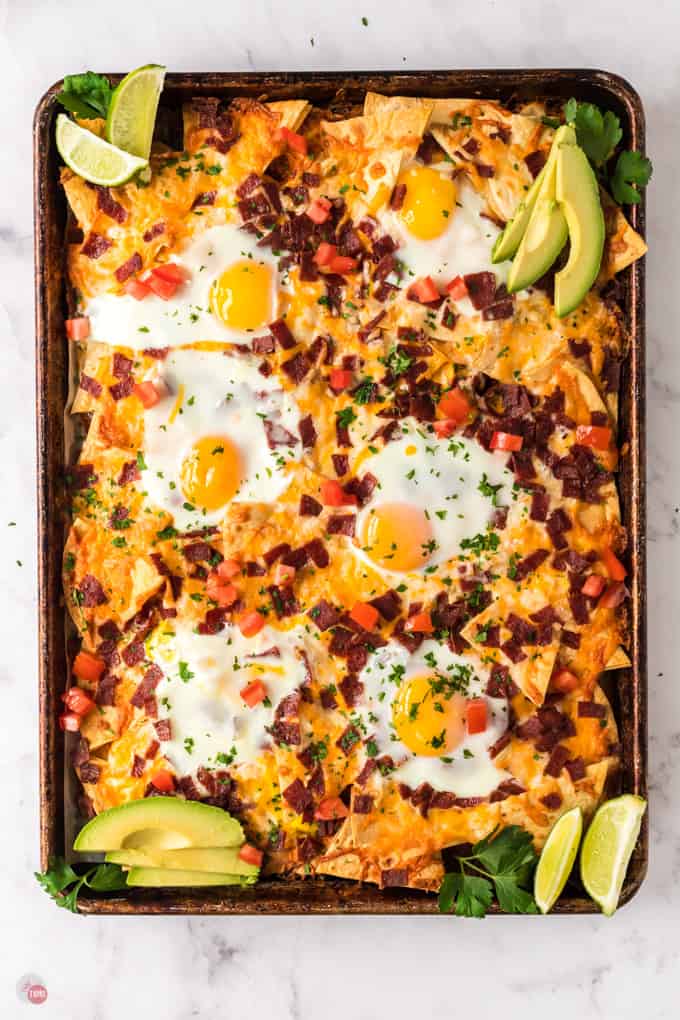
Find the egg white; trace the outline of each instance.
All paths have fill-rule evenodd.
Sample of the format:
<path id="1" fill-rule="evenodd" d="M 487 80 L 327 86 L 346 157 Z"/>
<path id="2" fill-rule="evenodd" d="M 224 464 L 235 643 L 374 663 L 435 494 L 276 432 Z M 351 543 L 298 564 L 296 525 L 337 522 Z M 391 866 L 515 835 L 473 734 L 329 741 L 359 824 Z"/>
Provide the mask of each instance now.
<path id="1" fill-rule="evenodd" d="M 512 506 L 513 473 L 506 467 L 508 454 L 488 452 L 475 440 L 457 434 L 445 440 L 429 433 L 411 417 L 400 422 L 401 430 L 396 439 L 362 462 L 362 469 L 374 475 L 378 482 L 370 501 L 358 511 L 356 532 L 360 542 L 372 511 L 381 504 L 402 503 L 419 508 L 426 514 L 436 546 L 427 560 L 416 572 L 421 573 L 460 554 L 462 541 L 485 531 L 497 506 Z M 393 577 L 401 575 L 375 563 L 367 551 L 358 544 L 353 547 L 357 555 L 373 568 Z M 500 486 L 494 500 L 480 492 L 479 487 L 485 477 L 490 486 Z"/>
<path id="2" fill-rule="evenodd" d="M 199 635 L 186 620 L 169 620 L 159 625 L 147 641 L 147 655 L 163 670 L 164 676 L 156 688 L 159 718 L 170 720 L 172 739 L 162 744 L 162 752 L 180 775 L 193 773 L 199 766 L 218 767 L 227 763 L 241 766 L 255 763 L 272 744 L 268 729 L 273 723 L 276 706 L 306 680 L 306 665 L 298 652 L 306 646 L 307 638 L 303 628 L 296 627 L 284 632 L 266 626 L 254 637 L 243 637 L 237 627 L 229 626 L 216 635 Z M 246 705 L 239 692 L 251 682 L 260 679 L 268 691 L 268 704 L 263 701 L 251 708 Z"/>
<path id="3" fill-rule="evenodd" d="M 167 301 L 151 293 L 140 301 L 128 295 L 109 292 L 93 297 L 86 304 L 82 313 L 90 318 L 90 340 L 141 350 L 148 347 L 173 347 L 201 341 L 212 341 L 248 344 L 254 335 L 267 332 L 266 325 L 252 332 L 230 329 L 210 311 L 210 292 L 212 284 L 226 268 L 246 257 L 271 268 L 271 292 L 272 322 L 277 316 L 278 260 L 268 248 L 257 248 L 257 238 L 231 222 L 212 227 L 194 236 L 184 248 L 172 254 L 170 260 L 187 270 L 188 278 Z"/>
<path id="4" fill-rule="evenodd" d="M 138 484 L 146 492 L 151 503 L 172 513 L 177 528 L 183 529 L 213 524 L 222 520 L 226 507 L 210 511 L 188 502 L 180 486 L 181 467 L 194 442 L 204 436 L 225 436 L 238 451 L 243 469 L 242 482 L 233 499 L 240 502 L 273 502 L 288 485 L 286 465 L 301 455 L 301 445 L 298 435 L 299 411 L 291 394 L 281 390 L 274 376 L 265 380 L 257 370 L 257 360 L 251 356 L 227 355 L 221 351 L 175 350 L 155 366 L 152 378 L 166 393 L 155 406 L 144 411 L 143 461 L 146 467 Z M 284 427 L 295 439 L 294 445 L 269 448 L 264 427 L 264 418 Z M 181 406 L 172 419 L 181 391 L 183 395 Z"/>
<path id="5" fill-rule="evenodd" d="M 378 756 L 386 754 L 392 757 L 397 769 L 390 776 L 414 788 L 426 781 L 436 790 L 453 792 L 460 797 L 486 796 L 511 775 L 496 766 L 487 751 L 506 731 L 508 724 L 508 704 L 506 698 L 489 698 L 485 692 L 489 677 L 488 670 L 476 657 L 455 655 L 448 647 L 433 640 L 426 640 L 415 653 L 411 654 L 400 644 L 392 642 L 374 652 L 358 677 L 364 685 L 364 692 L 357 710 L 363 721 L 364 730 L 376 744 Z M 392 723 L 392 702 L 400 686 L 411 678 L 435 672 L 449 678 L 466 678 L 460 693 L 470 698 L 483 697 L 487 705 L 487 727 L 485 732 L 471 735 L 466 732 L 459 746 L 440 757 L 415 754 L 398 739 Z"/>

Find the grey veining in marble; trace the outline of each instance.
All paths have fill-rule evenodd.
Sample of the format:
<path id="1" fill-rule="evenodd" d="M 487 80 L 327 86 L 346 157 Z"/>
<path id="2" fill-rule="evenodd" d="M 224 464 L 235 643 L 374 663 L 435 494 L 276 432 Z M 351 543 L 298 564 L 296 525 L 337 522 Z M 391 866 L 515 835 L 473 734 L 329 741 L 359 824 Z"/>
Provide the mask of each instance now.
<path id="1" fill-rule="evenodd" d="M 680 560 L 680 245 L 679 63 L 680 5 L 672 0 L 525 0 L 368 0 L 335 4 L 309 0 L 181 3 L 176 0 L 0 0 L 0 104 L 3 138 L 0 202 L 0 335 L 2 343 L 0 418 L 0 561 L 3 579 L 0 601 L 0 767 L 6 812 L 0 823 L 0 1017 L 17 1020 L 31 1007 L 19 1001 L 14 985 L 29 970 L 43 977 L 49 992 L 42 1014 L 61 1020 L 150 1020 L 255 1016 L 276 1020 L 357 1020 L 502 1016 L 559 1020 L 665 1020 L 679 1016 L 680 916 L 680 630 L 678 623 Z M 33 108 L 45 87 L 68 71 L 128 69 L 151 60 L 177 70 L 240 69 L 444 68 L 458 66 L 601 66 L 628 77 L 642 94 L 648 117 L 648 147 L 656 168 L 648 205 L 649 516 L 651 829 L 652 854 L 649 878 L 637 899 L 613 918 L 523 918 L 461 923 L 449 918 L 79 919 L 55 908 L 31 878 L 37 862 L 37 711 L 35 657 L 35 611 L 31 153 L 30 127 Z"/>

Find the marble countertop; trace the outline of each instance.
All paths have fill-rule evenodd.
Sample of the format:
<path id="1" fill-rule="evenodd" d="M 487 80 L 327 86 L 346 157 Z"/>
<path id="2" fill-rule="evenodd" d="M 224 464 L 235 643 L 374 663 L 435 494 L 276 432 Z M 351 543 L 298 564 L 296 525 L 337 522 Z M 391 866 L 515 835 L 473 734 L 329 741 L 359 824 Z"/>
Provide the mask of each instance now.
<path id="1" fill-rule="evenodd" d="M 664 2 L 643 6 L 630 0 L 573 0 L 567 5 L 548 0 L 435 0 L 320 4 L 305 0 L 198 3 L 80 0 L 0 0 L 0 108 L 6 141 L 0 192 L 0 321 L 4 351 L 0 390 L 0 558 L 5 578 L 0 596 L 0 703 L 4 722 L 0 761 L 7 814 L 0 827 L 3 867 L 0 873 L 0 1014 L 9 1020 L 25 1015 L 15 984 L 27 973 L 40 976 L 49 993 L 42 1014 L 63 1020 L 163 1017 L 167 1020 L 253 1015 L 279 1020 L 395 1017 L 502 1016 L 660 1020 L 678 1016 L 680 953 L 680 690 L 674 667 L 680 648 L 676 578 L 680 569 L 680 456 L 672 437 L 680 432 L 680 306 L 675 303 L 680 256 L 674 231 L 680 226 L 680 190 L 672 182 L 680 165 L 678 40 L 680 5 Z M 177 70 L 420 68 L 538 66 L 601 66 L 627 77 L 642 94 L 648 118 L 648 150 L 656 164 L 648 202 L 648 332 L 651 861 L 649 875 L 638 897 L 613 918 L 501 918 L 479 922 L 442 918 L 83 918 L 56 909 L 31 878 L 38 861 L 34 452 L 33 291 L 30 124 L 34 106 L 45 88 L 68 71 L 129 69 L 152 59 Z"/>

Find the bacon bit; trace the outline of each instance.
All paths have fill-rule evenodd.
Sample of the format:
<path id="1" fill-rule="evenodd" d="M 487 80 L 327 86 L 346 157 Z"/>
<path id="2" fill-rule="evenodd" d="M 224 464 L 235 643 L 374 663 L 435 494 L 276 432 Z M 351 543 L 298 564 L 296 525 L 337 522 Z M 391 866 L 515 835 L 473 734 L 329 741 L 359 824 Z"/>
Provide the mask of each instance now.
<path id="1" fill-rule="evenodd" d="M 108 250 L 112 247 L 113 241 L 104 236 L 95 232 L 91 232 L 82 246 L 81 253 L 86 257 L 95 260 L 99 258 Z"/>
<path id="2" fill-rule="evenodd" d="M 307 209 L 307 216 L 316 224 L 322 224 L 329 218 L 332 207 L 331 201 L 321 196 L 314 199 Z M 326 263 L 316 262 L 321 265 Z"/>
<path id="3" fill-rule="evenodd" d="M 429 275 L 423 278 L 415 281 L 409 288 L 407 294 L 410 299 L 414 299 L 424 304 L 436 301 L 441 297 L 436 285 Z"/>
<path id="4" fill-rule="evenodd" d="M 239 628 L 244 637 L 249 637 L 254 636 L 262 629 L 265 624 L 265 617 L 257 611 L 252 611 L 243 615 L 238 622 Z"/>
<path id="5" fill-rule="evenodd" d="M 493 433 L 489 446 L 493 450 L 498 450 L 511 452 L 521 450 L 523 443 L 523 437 L 505 432 L 497 431 Z"/>
<path id="6" fill-rule="evenodd" d="M 68 339 L 75 341 L 83 341 L 90 336 L 90 321 L 89 317 L 79 317 L 65 320 L 66 330 Z"/>
<path id="7" fill-rule="evenodd" d="M 165 232 L 165 221 L 159 221 L 147 230 L 143 235 L 143 239 L 145 243 L 149 243 Z"/>
<path id="8" fill-rule="evenodd" d="M 468 296 L 468 290 L 464 279 L 460 276 L 456 276 L 444 287 L 444 291 L 455 301 L 461 300 Z"/>
<path id="9" fill-rule="evenodd" d="M 588 426 L 578 426 L 576 430 L 576 443 L 589 447 L 605 451 L 609 449 L 611 445 L 612 435 L 612 430 L 607 427 L 590 425 Z"/>
<path id="10" fill-rule="evenodd" d="M 364 629 L 368 631 L 373 630 L 377 623 L 379 618 L 378 610 L 373 606 L 367 603 L 356 602 L 349 615 L 351 620 Z"/>
<path id="11" fill-rule="evenodd" d="M 330 374 L 329 381 L 331 389 L 336 393 L 342 392 L 347 389 L 352 385 L 354 378 L 353 372 L 344 369 L 334 368 Z"/>
<path id="12" fill-rule="evenodd" d="M 606 582 L 605 578 L 601 575 L 597 574 L 592 574 L 588 576 L 581 589 L 581 593 L 591 598 L 598 598 L 604 589 Z"/>
<path id="13" fill-rule="evenodd" d="M 74 686 L 60 696 L 68 710 L 75 713 L 79 716 L 85 716 L 95 707 L 95 703 L 81 687 Z"/>
<path id="14" fill-rule="evenodd" d="M 251 682 L 240 691 L 240 696 L 247 705 L 252 708 L 267 698 L 267 690 L 264 683 L 258 679 Z"/>
<path id="15" fill-rule="evenodd" d="M 279 137 L 288 147 L 302 155 L 307 155 L 307 142 L 305 137 L 295 132 L 284 126 L 279 129 Z"/>
<path id="16" fill-rule="evenodd" d="M 627 571 L 625 567 L 614 553 L 610 547 L 605 547 L 602 552 L 601 558 L 607 572 L 613 581 L 623 581 L 627 575 Z"/>
<path id="17" fill-rule="evenodd" d="M 349 813 L 348 809 L 340 797 L 329 797 L 320 802 L 315 812 L 315 819 L 318 821 L 326 821 L 343 818 L 347 817 Z"/>
<path id="18" fill-rule="evenodd" d="M 62 731 L 75 732 L 80 731 L 81 721 L 81 717 L 73 712 L 64 712 L 59 717 L 59 726 Z"/>
<path id="19" fill-rule="evenodd" d="M 466 718 L 468 733 L 473 734 L 484 732 L 487 727 L 487 708 L 486 701 L 482 698 L 474 698 L 467 701 L 466 706 Z"/>
<path id="20" fill-rule="evenodd" d="M 106 668 L 106 662 L 101 658 L 87 651 L 80 651 L 76 656 L 73 663 L 73 673 L 76 678 L 86 683 L 97 683 Z"/>
<path id="21" fill-rule="evenodd" d="M 430 612 L 420 612 L 407 619 L 404 625 L 404 630 L 408 633 L 431 633 L 435 630 Z"/>
<path id="22" fill-rule="evenodd" d="M 563 694 L 569 693 L 578 687 L 580 681 L 578 677 L 572 672 L 566 669 L 561 669 L 551 677 L 550 684 L 551 689 Z"/>
<path id="23" fill-rule="evenodd" d="M 246 863 L 261 867 L 264 855 L 262 851 L 251 845 L 246 843 L 239 849 L 238 858 Z"/>
<path id="24" fill-rule="evenodd" d="M 115 270 L 114 275 L 117 281 L 122 284 L 130 277 L 141 270 L 143 265 L 142 257 L 139 253 L 135 252 L 129 259 Z"/>
<path id="25" fill-rule="evenodd" d="M 156 772 L 150 779 L 151 784 L 158 790 L 163 793 L 172 793 L 175 789 L 175 778 L 169 771 L 164 769 Z"/>
<path id="26" fill-rule="evenodd" d="M 294 566 L 286 565 L 288 564 L 278 563 L 275 568 L 273 578 L 275 585 L 284 585 L 293 580 L 296 574 L 296 570 Z"/>

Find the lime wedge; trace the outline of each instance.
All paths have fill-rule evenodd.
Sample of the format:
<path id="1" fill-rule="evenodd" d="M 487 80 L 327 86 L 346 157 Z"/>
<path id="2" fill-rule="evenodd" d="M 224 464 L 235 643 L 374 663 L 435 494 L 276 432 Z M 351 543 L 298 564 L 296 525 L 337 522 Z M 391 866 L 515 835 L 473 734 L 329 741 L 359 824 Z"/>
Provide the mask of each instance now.
<path id="1" fill-rule="evenodd" d="M 136 156 L 148 160 L 151 146 L 158 104 L 166 69 L 159 65 L 146 65 L 130 72 L 119 84 L 113 92 L 106 122 L 106 137 L 110 143 Z"/>
<path id="2" fill-rule="evenodd" d="M 611 916 L 617 907 L 628 864 L 640 830 L 642 818 L 646 809 L 646 801 L 639 796 L 624 795 L 604 803 L 597 811 L 583 841 L 580 858 L 581 877 L 586 890 L 607 916 Z"/>
<path id="3" fill-rule="evenodd" d="M 575 807 L 562 815 L 553 826 L 541 853 L 534 877 L 534 899 L 544 915 L 550 911 L 562 891 L 573 866 L 582 834 L 582 813 L 580 807 Z"/>
<path id="4" fill-rule="evenodd" d="M 77 174 L 89 182 L 105 186 L 116 186 L 125 183 L 141 169 L 148 165 L 148 161 L 132 155 L 115 147 L 88 130 L 81 127 L 64 114 L 57 116 L 56 131 L 56 142 L 58 151 L 67 166 Z"/>

